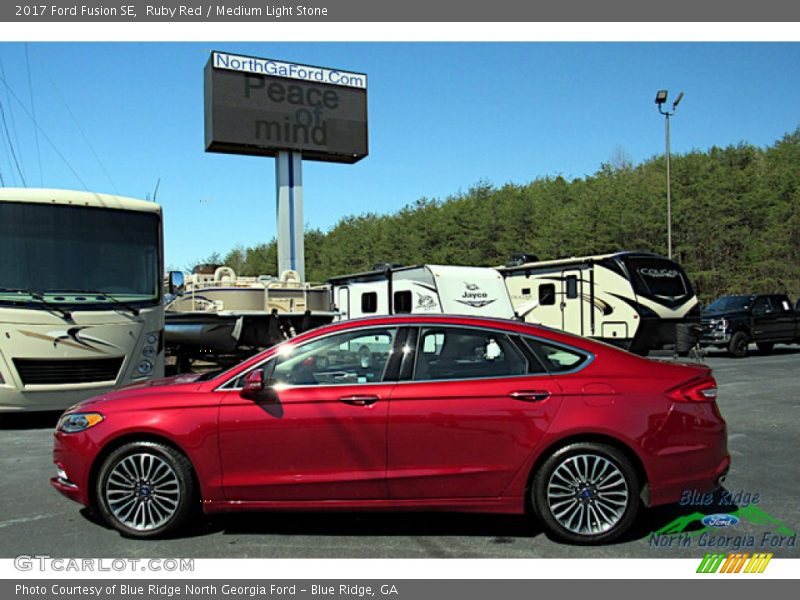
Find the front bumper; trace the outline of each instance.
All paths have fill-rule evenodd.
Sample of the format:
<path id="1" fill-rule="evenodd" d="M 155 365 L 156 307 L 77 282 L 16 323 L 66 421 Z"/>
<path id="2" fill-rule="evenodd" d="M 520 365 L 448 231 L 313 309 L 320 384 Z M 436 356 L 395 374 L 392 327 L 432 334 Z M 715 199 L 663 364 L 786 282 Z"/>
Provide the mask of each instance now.
<path id="1" fill-rule="evenodd" d="M 77 433 L 69 434 L 57 431 L 54 435 L 54 447 L 53 458 L 58 475 L 50 479 L 51 486 L 67 498 L 88 507 L 91 503 L 90 484 L 90 469 L 94 459 L 97 455 L 99 448 L 88 433 Z"/>
<path id="2" fill-rule="evenodd" d="M 64 496 L 72 500 L 81 504 L 86 505 L 83 496 L 83 491 L 74 483 L 60 476 L 57 476 L 50 479 L 51 485 Z"/>
<path id="3" fill-rule="evenodd" d="M 729 342 L 731 338 L 731 332 L 729 327 L 720 328 L 716 322 L 712 321 L 706 321 L 700 323 L 702 332 L 700 339 L 700 344 L 706 346 L 726 346 Z"/>

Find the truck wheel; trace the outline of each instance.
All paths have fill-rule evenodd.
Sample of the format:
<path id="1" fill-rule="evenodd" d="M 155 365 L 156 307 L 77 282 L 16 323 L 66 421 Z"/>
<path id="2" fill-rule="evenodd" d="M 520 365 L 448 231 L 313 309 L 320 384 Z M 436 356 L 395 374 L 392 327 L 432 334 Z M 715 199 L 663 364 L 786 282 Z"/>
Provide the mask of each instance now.
<path id="1" fill-rule="evenodd" d="M 744 331 L 739 331 L 734 333 L 730 340 L 728 347 L 728 352 L 733 356 L 737 358 L 743 358 L 747 356 L 749 337 Z"/>
<path id="2" fill-rule="evenodd" d="M 760 352 L 767 354 L 771 353 L 774 347 L 774 343 L 770 342 L 759 342 L 756 344 Z"/>

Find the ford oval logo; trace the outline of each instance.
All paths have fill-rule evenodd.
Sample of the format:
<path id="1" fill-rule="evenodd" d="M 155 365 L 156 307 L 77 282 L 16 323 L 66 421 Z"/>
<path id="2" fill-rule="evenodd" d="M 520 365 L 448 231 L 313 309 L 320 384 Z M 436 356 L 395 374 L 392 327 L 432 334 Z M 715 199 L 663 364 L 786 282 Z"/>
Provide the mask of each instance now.
<path id="1" fill-rule="evenodd" d="M 705 516 L 702 520 L 702 523 L 707 526 L 714 527 L 729 527 L 737 525 L 740 521 L 738 517 L 728 514 L 714 514 Z"/>

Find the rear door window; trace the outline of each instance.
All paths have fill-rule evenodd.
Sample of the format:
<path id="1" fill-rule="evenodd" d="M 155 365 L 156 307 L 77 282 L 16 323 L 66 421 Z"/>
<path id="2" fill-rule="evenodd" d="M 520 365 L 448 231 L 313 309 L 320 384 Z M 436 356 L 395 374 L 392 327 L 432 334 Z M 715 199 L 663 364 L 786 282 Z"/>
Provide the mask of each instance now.
<path id="1" fill-rule="evenodd" d="M 417 357 L 413 379 L 417 381 L 485 378 L 524 375 L 528 372 L 528 362 L 524 355 L 504 333 L 465 328 L 431 327 L 422 328 L 418 343 Z"/>
<path id="2" fill-rule="evenodd" d="M 780 295 L 776 295 L 772 297 L 772 305 L 775 310 L 779 312 L 788 312 L 792 310 L 790 301 L 787 296 Z"/>

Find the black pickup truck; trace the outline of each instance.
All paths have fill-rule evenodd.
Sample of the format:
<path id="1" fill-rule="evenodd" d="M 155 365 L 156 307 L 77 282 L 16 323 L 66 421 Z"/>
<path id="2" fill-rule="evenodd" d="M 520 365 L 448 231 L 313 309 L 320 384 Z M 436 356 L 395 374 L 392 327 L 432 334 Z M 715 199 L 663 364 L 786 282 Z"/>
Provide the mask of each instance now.
<path id="1" fill-rule="evenodd" d="M 703 310 L 701 318 L 701 345 L 725 348 L 732 355 L 740 358 L 747 355 L 749 343 L 755 342 L 760 351 L 766 353 L 771 351 L 775 343 L 800 343 L 800 320 L 788 297 L 781 294 L 757 295 L 727 295 L 718 299 Z"/>

